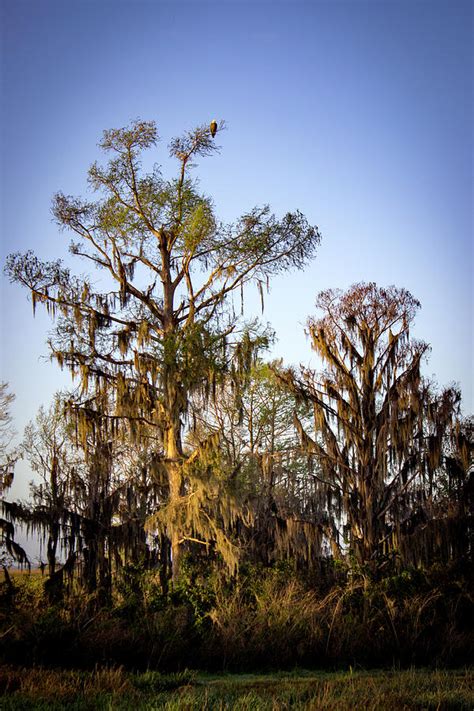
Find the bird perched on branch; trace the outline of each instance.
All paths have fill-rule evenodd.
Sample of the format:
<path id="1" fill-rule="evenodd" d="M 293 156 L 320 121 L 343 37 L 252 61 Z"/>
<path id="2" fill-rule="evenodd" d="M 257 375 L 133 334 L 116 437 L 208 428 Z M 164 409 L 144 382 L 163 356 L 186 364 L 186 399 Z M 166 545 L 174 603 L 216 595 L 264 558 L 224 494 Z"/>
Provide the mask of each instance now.
<path id="1" fill-rule="evenodd" d="M 217 130 L 217 122 L 216 120 L 212 120 L 210 124 L 210 131 L 212 138 L 214 138 L 216 134 Z"/>

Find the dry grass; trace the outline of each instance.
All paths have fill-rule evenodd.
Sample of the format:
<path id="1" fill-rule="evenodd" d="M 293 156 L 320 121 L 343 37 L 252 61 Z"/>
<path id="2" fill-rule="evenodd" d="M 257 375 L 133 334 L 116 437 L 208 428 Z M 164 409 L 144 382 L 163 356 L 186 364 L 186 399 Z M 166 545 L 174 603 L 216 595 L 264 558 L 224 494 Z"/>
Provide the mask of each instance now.
<path id="1" fill-rule="evenodd" d="M 26 577 L 31 577 L 35 578 L 37 577 L 41 577 L 42 575 L 40 568 L 31 568 L 31 571 L 27 568 L 9 568 L 9 574 L 12 579 L 18 579 L 16 580 L 22 579 Z M 45 577 L 48 574 L 44 573 Z"/>

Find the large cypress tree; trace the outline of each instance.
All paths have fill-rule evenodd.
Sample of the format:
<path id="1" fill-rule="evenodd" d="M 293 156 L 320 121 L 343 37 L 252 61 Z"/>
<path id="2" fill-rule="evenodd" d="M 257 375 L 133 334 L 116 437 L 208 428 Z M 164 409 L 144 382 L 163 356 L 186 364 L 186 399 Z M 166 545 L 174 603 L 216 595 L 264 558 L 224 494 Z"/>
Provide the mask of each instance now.
<path id="1" fill-rule="evenodd" d="M 106 422 L 111 436 L 116 436 L 118 419 L 126 418 L 133 434 L 139 438 L 144 427 L 156 432 L 156 454 L 168 491 L 167 500 L 152 525 L 163 525 L 171 542 L 173 574 L 178 572 L 180 547 L 186 540 L 217 541 L 230 566 L 236 561 L 223 529 L 234 514 L 227 498 L 216 495 L 216 488 L 204 485 L 215 456 L 217 439 L 215 435 L 185 451 L 183 437 L 192 392 L 215 393 L 221 373 L 229 370 L 233 342 L 238 338 L 238 317 L 226 298 L 253 281 L 261 291 L 273 274 L 304 266 L 313 257 L 321 235 L 298 211 L 277 219 L 266 206 L 252 209 L 231 226 L 219 223 L 210 199 L 200 193 L 190 171 L 195 159 L 213 154 L 217 148 L 208 126 L 201 126 L 172 141 L 169 153 L 178 163 L 177 176 L 166 180 L 157 167 L 150 173 L 142 172 L 142 152 L 155 147 L 158 139 L 155 123 L 138 121 L 126 128 L 105 131 L 100 147 L 111 157 L 105 167 L 94 164 L 89 171 L 89 182 L 99 198 L 92 202 L 57 194 L 52 209 L 59 225 L 74 233 L 71 253 L 84 259 L 95 272 L 89 276 L 74 276 L 60 261 L 43 263 L 32 253 L 10 255 L 6 266 L 10 278 L 30 290 L 34 308 L 39 302 L 58 318 L 50 344 L 51 354 L 81 380 L 82 400 L 75 408 L 84 439 L 100 417 L 102 438 Z"/>

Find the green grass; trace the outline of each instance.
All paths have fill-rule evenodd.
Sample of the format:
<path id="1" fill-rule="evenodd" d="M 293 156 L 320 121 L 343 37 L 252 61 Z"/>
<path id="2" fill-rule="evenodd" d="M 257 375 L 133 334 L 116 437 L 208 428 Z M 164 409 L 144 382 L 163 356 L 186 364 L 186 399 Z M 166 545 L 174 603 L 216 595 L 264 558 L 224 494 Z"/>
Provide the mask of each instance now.
<path id="1" fill-rule="evenodd" d="M 400 711 L 404 709 L 435 710 L 474 709 L 474 675 L 472 670 L 445 671 L 416 669 L 403 671 L 312 672 L 299 670 L 291 673 L 224 675 L 199 674 L 191 672 L 168 674 L 149 672 L 138 674 L 127 673 L 122 669 L 98 669 L 93 672 L 6 668 L 0 669 L 0 709 L 7 711 L 19 711 L 25 708 L 48 711 L 67 709 L 78 711 L 92 710 L 161 709 L 168 711 L 272 711 L 287 709 L 308 709 L 316 711 L 351 711 L 359 709 L 366 711 Z"/>

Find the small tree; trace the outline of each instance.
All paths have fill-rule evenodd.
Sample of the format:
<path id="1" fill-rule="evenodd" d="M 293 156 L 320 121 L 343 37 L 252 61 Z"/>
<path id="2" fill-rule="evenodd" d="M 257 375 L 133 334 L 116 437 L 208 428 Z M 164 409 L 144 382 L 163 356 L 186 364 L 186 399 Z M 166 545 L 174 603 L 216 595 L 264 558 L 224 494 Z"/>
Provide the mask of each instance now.
<path id="1" fill-rule="evenodd" d="M 303 367 L 299 373 L 288 369 L 279 376 L 298 397 L 312 404 L 314 419 L 314 434 L 309 434 L 295 415 L 295 421 L 304 447 L 320 464 L 319 484 L 326 496 L 328 515 L 346 525 L 348 544 L 360 563 L 376 566 L 382 555 L 399 549 L 404 523 L 411 517 L 430 493 L 434 474 L 442 462 L 444 442 L 459 400 L 459 392 L 449 388 L 436 397 L 420 376 L 420 362 L 429 349 L 425 343 L 410 338 L 410 329 L 419 303 L 408 291 L 394 287 L 384 289 L 370 283 L 353 285 L 345 294 L 331 289 L 319 294 L 315 304 L 325 312 L 322 318 L 307 321 L 313 348 L 328 368 L 320 375 Z"/>
<path id="2" fill-rule="evenodd" d="M 89 183 L 102 197 L 96 202 L 88 202 L 58 194 L 52 208 L 59 224 L 76 234 L 70 250 L 107 276 L 99 283 L 88 277 L 75 277 L 58 262 L 42 263 L 32 253 L 11 255 L 6 265 L 9 276 L 30 290 L 33 304 L 43 303 L 52 315 L 61 315 L 49 347 L 59 363 L 80 376 L 83 396 L 109 422 L 112 435 L 118 418 L 127 418 L 137 438 L 143 424 L 154 427 L 159 435 L 158 451 L 168 486 L 167 506 L 154 521 L 161 520 L 171 540 L 173 572 L 178 572 L 180 547 L 189 537 L 206 543 L 218 531 L 202 507 L 194 505 L 201 485 L 193 491 L 191 472 L 207 466 L 214 441 L 198 442 L 193 451 L 184 453 L 182 438 L 193 392 L 200 391 L 208 396 L 216 392 L 220 375 L 229 369 L 231 346 L 238 333 L 238 317 L 226 298 L 252 281 L 262 292 L 271 275 L 293 268 L 302 268 L 313 256 L 321 238 L 318 229 L 309 225 L 301 212 L 288 213 L 279 221 L 267 207 L 255 208 L 241 217 L 234 225 L 223 225 L 215 216 L 211 200 L 200 193 L 190 174 L 193 159 L 213 154 L 217 149 L 208 126 L 201 126 L 170 143 L 170 154 L 178 163 L 177 177 L 166 181 L 157 167 L 149 174 L 141 173 L 141 152 L 156 145 L 157 135 L 155 123 L 138 121 L 128 128 L 106 131 L 100 146 L 111 158 L 106 167 L 94 164 L 89 172 Z M 225 506 L 216 518 L 223 521 L 228 517 Z M 227 546 L 227 563 L 236 564 Z M 88 428 L 91 423 L 83 416 L 81 426 Z M 113 412 L 103 405 L 113 399 Z M 218 508 L 223 502 L 222 497 L 214 503 Z"/>

